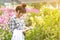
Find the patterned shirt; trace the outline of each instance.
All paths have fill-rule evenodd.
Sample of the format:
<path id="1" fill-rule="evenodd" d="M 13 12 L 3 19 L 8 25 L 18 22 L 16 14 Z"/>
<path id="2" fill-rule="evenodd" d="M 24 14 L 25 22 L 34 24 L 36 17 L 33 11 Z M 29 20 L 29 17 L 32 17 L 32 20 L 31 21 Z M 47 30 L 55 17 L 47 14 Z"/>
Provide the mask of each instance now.
<path id="1" fill-rule="evenodd" d="M 25 25 L 23 17 L 20 17 L 19 21 L 16 17 L 17 16 L 15 16 L 11 18 L 10 21 L 10 26 L 12 33 L 14 29 L 23 30 L 24 30 L 26 26 Z"/>

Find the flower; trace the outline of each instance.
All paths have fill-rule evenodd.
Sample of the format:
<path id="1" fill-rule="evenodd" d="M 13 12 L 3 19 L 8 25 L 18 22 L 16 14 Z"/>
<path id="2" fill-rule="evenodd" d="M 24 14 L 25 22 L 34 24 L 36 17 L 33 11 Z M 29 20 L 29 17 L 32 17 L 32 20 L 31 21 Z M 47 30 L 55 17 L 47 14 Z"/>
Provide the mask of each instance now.
<path id="1" fill-rule="evenodd" d="M 41 12 L 37 9 L 35 8 L 34 8 L 30 11 L 37 13 Z"/>
<path id="2" fill-rule="evenodd" d="M 33 8 L 26 8 L 26 12 L 30 12 L 39 13 L 40 11 L 40 10 Z"/>
<path id="3" fill-rule="evenodd" d="M 4 17 L 0 16 L 0 24 L 4 23 Z"/>

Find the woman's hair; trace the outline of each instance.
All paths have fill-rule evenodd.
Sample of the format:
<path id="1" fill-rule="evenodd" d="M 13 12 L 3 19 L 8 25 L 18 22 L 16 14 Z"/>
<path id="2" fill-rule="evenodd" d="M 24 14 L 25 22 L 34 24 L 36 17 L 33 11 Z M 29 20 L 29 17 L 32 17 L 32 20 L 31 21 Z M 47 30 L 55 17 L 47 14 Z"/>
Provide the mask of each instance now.
<path id="1" fill-rule="evenodd" d="M 25 8 L 26 6 L 26 4 L 25 3 L 21 3 L 22 7 Z"/>
<path id="2" fill-rule="evenodd" d="M 16 12 L 20 11 L 18 12 L 20 13 L 26 13 L 26 8 L 25 10 L 26 4 L 22 3 L 21 5 L 16 7 Z"/>
<path id="3" fill-rule="evenodd" d="M 26 13 L 26 4 L 25 3 L 21 3 L 21 5 L 23 8 L 24 9 L 23 12 Z"/>
<path id="4" fill-rule="evenodd" d="M 17 6 L 16 8 L 16 12 L 20 11 L 21 13 L 22 11 L 22 7 L 21 6 Z"/>

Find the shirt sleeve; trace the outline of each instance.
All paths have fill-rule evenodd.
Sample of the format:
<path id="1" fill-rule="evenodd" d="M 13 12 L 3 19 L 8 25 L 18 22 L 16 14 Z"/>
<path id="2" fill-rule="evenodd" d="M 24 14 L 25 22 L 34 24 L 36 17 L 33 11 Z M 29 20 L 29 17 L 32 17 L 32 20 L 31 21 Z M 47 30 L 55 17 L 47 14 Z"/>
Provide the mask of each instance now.
<path id="1" fill-rule="evenodd" d="M 13 19 L 10 19 L 10 28 L 12 32 L 15 28 L 15 23 Z"/>
<path id="2" fill-rule="evenodd" d="M 23 29 L 26 29 L 26 25 L 23 19 L 22 22 L 23 23 L 21 23 L 23 27 Z"/>

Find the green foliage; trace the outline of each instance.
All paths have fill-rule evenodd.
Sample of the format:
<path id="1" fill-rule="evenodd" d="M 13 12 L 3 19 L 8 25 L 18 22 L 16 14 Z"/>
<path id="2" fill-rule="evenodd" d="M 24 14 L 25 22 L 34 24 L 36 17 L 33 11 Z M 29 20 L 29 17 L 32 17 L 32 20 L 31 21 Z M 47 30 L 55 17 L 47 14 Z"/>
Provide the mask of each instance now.
<path id="1" fill-rule="evenodd" d="M 2 11 L 0 9 L 0 15 L 2 15 Z"/>
<path id="2" fill-rule="evenodd" d="M 26 32 L 26 40 L 60 40 L 60 15 L 59 17 L 60 13 L 60 10 L 56 9 L 45 8 L 41 9 L 42 11 L 37 15 L 33 13 L 31 17 L 30 18 L 32 22 L 32 27 L 33 25 L 34 29 Z"/>
<path id="3" fill-rule="evenodd" d="M 30 17 L 26 18 L 25 23 L 27 27 L 31 26 L 32 23 L 30 19 L 28 18 Z"/>
<path id="4" fill-rule="evenodd" d="M 0 29 L 0 40 L 11 40 L 11 35 L 12 37 L 11 33 L 6 30 L 4 30 Z"/>

